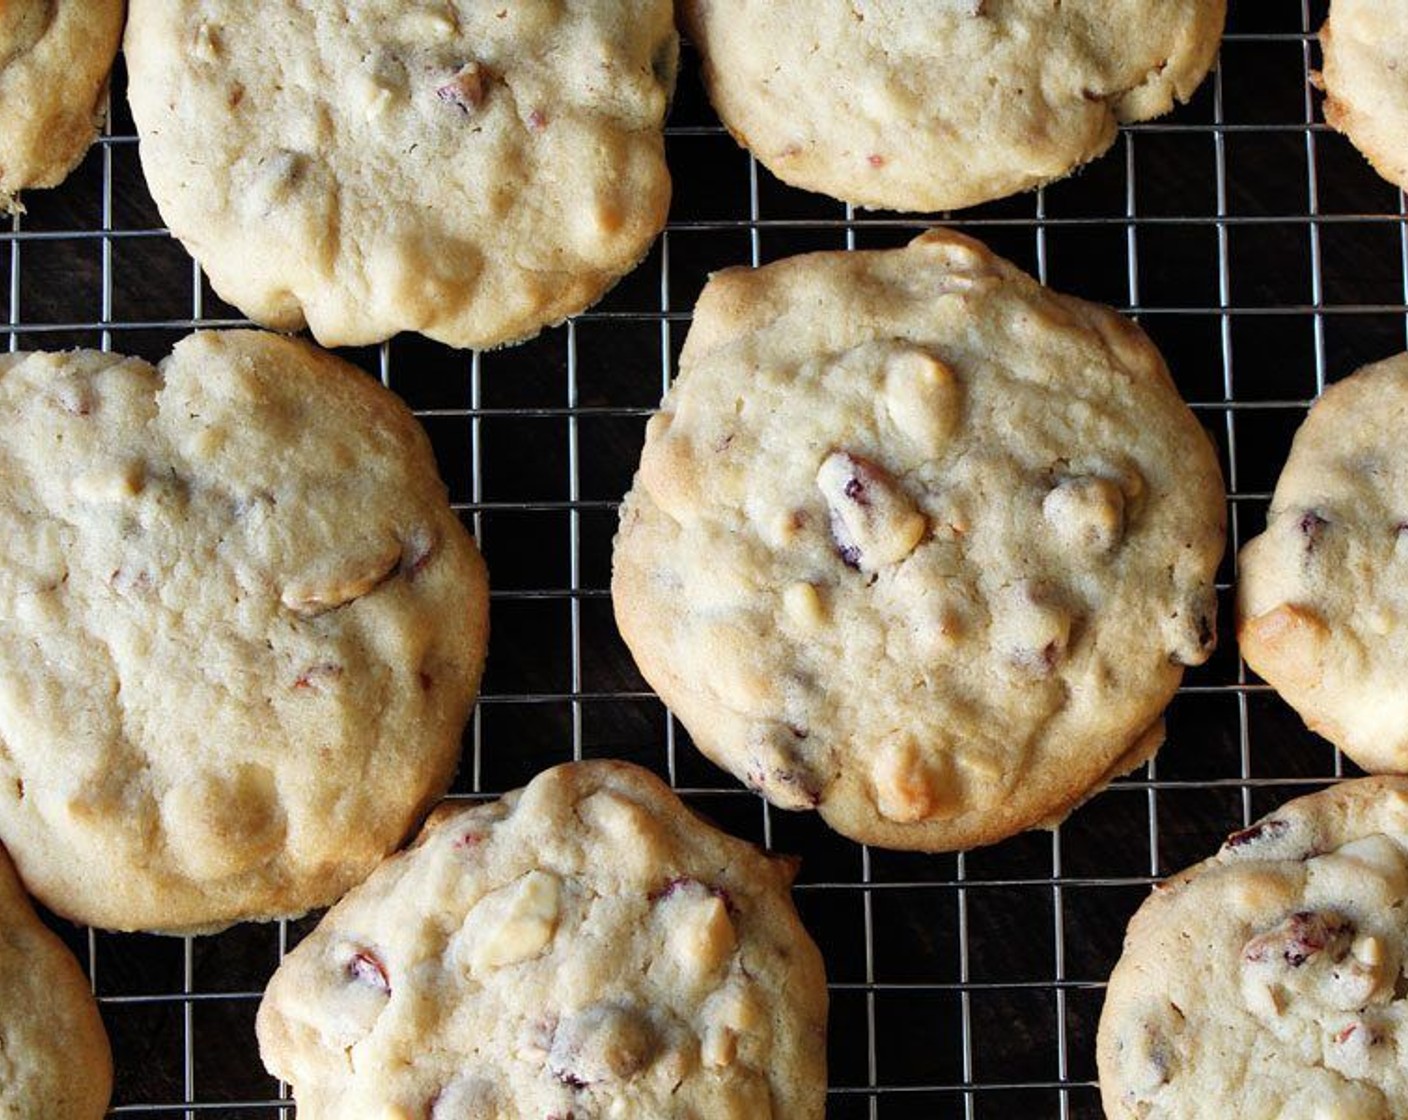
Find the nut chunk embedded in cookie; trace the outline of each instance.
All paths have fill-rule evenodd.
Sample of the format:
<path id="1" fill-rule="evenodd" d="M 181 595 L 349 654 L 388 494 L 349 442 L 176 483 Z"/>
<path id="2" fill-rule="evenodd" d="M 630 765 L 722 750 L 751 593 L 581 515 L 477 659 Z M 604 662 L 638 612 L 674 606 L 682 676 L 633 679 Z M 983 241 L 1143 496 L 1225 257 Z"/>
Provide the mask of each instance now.
<path id="1" fill-rule="evenodd" d="M 1328 738 L 1365 769 L 1376 773 L 1408 770 L 1408 532 L 1408 445 L 1402 437 L 1403 415 L 1408 409 L 1408 355 L 1399 355 L 1365 367 L 1331 386 L 1313 407 L 1298 431 L 1274 493 L 1265 532 L 1244 545 L 1239 561 L 1238 636 L 1244 658 L 1314 730 Z"/>
<path id="2" fill-rule="evenodd" d="M 1216 571 L 1224 543 L 1224 494 L 1215 452 L 1149 340 L 1115 312 L 1050 292 L 970 238 L 935 229 L 900 250 L 815 254 L 715 275 L 701 295 L 672 388 L 648 425 L 638 473 L 622 507 L 613 563 L 613 604 L 620 629 L 641 670 L 705 754 L 783 809 L 817 809 L 830 825 L 859 842 L 937 851 L 983 843 L 1058 819 L 1079 801 L 1148 757 L 1162 739 L 1161 715 L 1187 666 L 1205 662 L 1216 640 Z"/>
<path id="3" fill-rule="evenodd" d="M 556 767 L 497 802 L 471 807 L 441 806 L 410 850 L 392 858 L 342 900 L 278 967 L 260 1007 L 256 1031 L 269 1071 L 292 1083 L 300 1117 L 310 1120 L 409 1117 L 449 1120 L 563 1117 L 709 1118 L 713 1120 L 822 1120 L 825 1102 L 826 986 L 820 956 L 799 922 L 788 892 L 795 866 L 717 831 L 695 816 L 655 776 L 622 762 L 582 762 Z"/>
<path id="4" fill-rule="evenodd" d="M 1204 1117 L 1359 1117 L 1388 1120 L 1408 1113 L 1408 1092 L 1399 1055 L 1408 1044 L 1408 983 L 1404 979 L 1408 934 L 1401 915 L 1408 906 L 1408 778 L 1363 778 L 1290 802 L 1262 822 L 1233 834 L 1218 854 L 1158 887 L 1130 922 L 1122 957 L 1110 979 L 1096 1044 L 1104 1109 L 1110 1120 L 1197 1120 Z"/>

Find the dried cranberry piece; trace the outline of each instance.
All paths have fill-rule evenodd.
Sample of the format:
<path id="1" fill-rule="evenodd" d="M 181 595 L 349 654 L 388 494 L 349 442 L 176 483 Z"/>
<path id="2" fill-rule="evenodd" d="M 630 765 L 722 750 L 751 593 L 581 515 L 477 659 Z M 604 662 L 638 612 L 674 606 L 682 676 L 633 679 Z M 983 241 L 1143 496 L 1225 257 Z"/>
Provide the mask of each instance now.
<path id="1" fill-rule="evenodd" d="M 477 110 L 487 98 L 489 73 L 479 62 L 468 62 L 448 82 L 436 88 L 436 95 L 443 102 L 457 106 L 467 115 Z"/>
<path id="2" fill-rule="evenodd" d="M 1308 553 L 1313 552 L 1330 523 L 1325 517 L 1316 511 L 1311 510 L 1303 513 L 1297 524 L 1298 530 L 1305 539 L 1305 548 Z"/>
<path id="3" fill-rule="evenodd" d="M 385 968 L 375 955 L 366 950 L 359 950 L 352 954 L 345 967 L 348 978 L 355 980 L 389 994 L 391 987 Z"/>
<path id="4" fill-rule="evenodd" d="M 344 671 L 341 665 L 329 661 L 308 666 L 295 680 L 292 687 L 298 690 L 307 690 L 321 687 L 324 682 L 329 682 L 340 677 Z"/>
<path id="5" fill-rule="evenodd" d="M 433 531 L 425 527 L 418 527 L 409 533 L 403 543 L 400 564 L 400 574 L 412 580 L 427 566 L 435 553 L 438 542 Z"/>
<path id="6" fill-rule="evenodd" d="M 1300 968 L 1320 953 L 1329 950 L 1332 959 L 1339 960 L 1347 953 L 1355 930 L 1353 923 L 1341 915 L 1328 911 L 1300 911 L 1293 914 L 1278 926 L 1248 942 L 1243 952 L 1244 960 L 1254 963 L 1264 962 L 1278 956 L 1290 967 Z"/>
<path id="7" fill-rule="evenodd" d="M 1287 821 L 1275 817 L 1253 825 L 1245 829 L 1234 832 L 1227 837 L 1224 846 L 1228 848 L 1239 848 L 1258 841 L 1263 838 L 1274 839 L 1284 834 L 1290 827 Z"/>

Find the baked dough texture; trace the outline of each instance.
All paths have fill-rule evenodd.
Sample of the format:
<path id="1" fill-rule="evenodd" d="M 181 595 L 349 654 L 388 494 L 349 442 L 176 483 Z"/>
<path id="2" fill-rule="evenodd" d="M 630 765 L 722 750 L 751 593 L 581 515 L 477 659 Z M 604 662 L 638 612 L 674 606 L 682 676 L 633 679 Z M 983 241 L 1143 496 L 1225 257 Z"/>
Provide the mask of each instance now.
<path id="1" fill-rule="evenodd" d="M 57 186 L 78 163 L 94 140 L 103 117 L 108 78 L 121 36 L 124 11 L 122 0 L 0 0 L 0 213 L 22 211 L 17 194 L 26 188 Z"/>
<path id="2" fill-rule="evenodd" d="M 1394 0 L 1332 0 L 1328 17 L 1320 32 L 1323 66 L 1318 80 L 1326 94 L 1323 110 L 1327 123 L 1345 135 L 1383 177 L 1401 188 L 1408 187 L 1408 71 L 1403 64 L 1408 55 L 1408 10 Z"/>
<path id="3" fill-rule="evenodd" d="M 456 347 L 487 347 L 525 338 L 591 304 L 642 258 L 665 222 L 671 192 L 661 128 L 674 81 L 678 49 L 669 0 L 520 0 L 496 4 L 476 0 L 134 0 L 125 39 L 130 97 L 147 181 L 166 223 L 207 271 L 217 292 L 261 325 L 290 330 L 307 325 L 323 345 L 360 345 L 412 330 Z"/>
<path id="4" fill-rule="evenodd" d="M 1212 1116 L 1248 1120 L 1392 1120 L 1408 1111 L 1408 1075 L 1400 1058 L 1408 1044 L 1405 965 L 1408 961 L 1408 778 L 1361 778 L 1294 801 L 1229 838 L 1217 855 L 1158 886 L 1130 922 L 1122 956 L 1110 979 L 1098 1034 L 1097 1055 L 1105 1114 L 1112 1120 L 1201 1120 Z"/>
<path id="5" fill-rule="evenodd" d="M 1329 388 L 1314 406 L 1297 434 L 1272 499 L 1266 531 L 1245 545 L 1239 559 L 1238 634 L 1243 657 L 1308 723 L 1371 772 L 1408 770 L 1408 448 L 1402 436 L 1408 421 L 1408 353 L 1370 365 Z"/>
<path id="6" fill-rule="evenodd" d="M 0 631 L 0 833 L 29 889 L 53 911 L 106 928 L 180 931 L 293 914 L 331 903 L 402 842 L 451 781 L 482 665 L 487 625 L 486 573 L 473 543 L 450 508 L 424 434 L 399 399 L 357 370 L 305 343 L 253 331 L 190 335 L 157 369 L 138 359 L 93 352 L 0 354 Z"/>
<path id="7" fill-rule="evenodd" d="M 1191 96 L 1215 58 L 1225 17 L 1225 0 L 858 0 L 681 0 L 682 23 L 704 58 L 704 80 L 718 113 L 734 136 L 783 181 L 866 207 L 913 211 L 951 210 L 1010 195 L 1061 178 L 1111 147 L 1120 123 L 1157 117 Z"/>
<path id="8" fill-rule="evenodd" d="M 261 1053 L 270 1071 L 292 1083 L 301 1120 L 616 1118 L 620 1120 L 821 1120 L 824 1112 L 826 991 L 822 960 L 796 916 L 788 892 L 795 866 L 726 835 L 695 817 L 660 780 L 629 764 L 599 761 L 555 767 L 496 803 L 439 808 L 412 849 L 389 860 L 331 911 L 274 973 L 257 1018 Z"/>
<path id="9" fill-rule="evenodd" d="M 1050 292 L 970 238 L 935 229 L 900 250 L 816 254 L 715 275 L 701 296 L 681 357 L 679 378 L 648 427 L 639 473 L 622 509 L 612 585 L 617 620 L 642 672 L 708 756 L 785 808 L 817 808 L 834 828 L 855 839 L 888 847 L 944 850 L 985 843 L 1061 817 L 1088 794 L 1148 757 L 1162 740 L 1162 713 L 1187 666 L 1205 661 L 1215 641 L 1214 573 L 1223 550 L 1224 498 L 1216 454 L 1144 333 L 1113 311 Z"/>
<path id="10" fill-rule="evenodd" d="M 112 1082 L 112 1063 L 108 1040 L 86 977 L 68 949 L 37 917 L 6 855 L 0 850 L 0 1116 L 8 1120 L 100 1120 L 106 1113 Z"/>

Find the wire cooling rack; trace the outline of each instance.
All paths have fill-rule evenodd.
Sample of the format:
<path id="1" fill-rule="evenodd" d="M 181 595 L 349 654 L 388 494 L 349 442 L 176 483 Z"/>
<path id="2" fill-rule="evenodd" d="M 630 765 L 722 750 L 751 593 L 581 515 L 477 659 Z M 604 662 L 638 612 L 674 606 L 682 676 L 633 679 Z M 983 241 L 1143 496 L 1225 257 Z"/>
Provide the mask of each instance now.
<path id="1" fill-rule="evenodd" d="M 706 104 L 689 50 L 667 138 L 677 195 L 669 228 L 645 263 L 594 310 L 524 346 L 478 356 L 410 338 L 346 354 L 407 399 L 429 432 L 455 504 L 480 539 L 493 575 L 491 655 L 455 794 L 490 795 L 521 784 L 543 767 L 572 757 L 623 756 L 666 775 L 687 800 L 735 833 L 804 857 L 796 902 L 825 955 L 832 989 L 829 1120 L 1101 1116 L 1092 1054 L 1101 998 L 1128 919 L 1154 881 L 1213 852 L 1223 835 L 1283 801 L 1352 770 L 1240 664 L 1230 629 L 1235 548 L 1262 528 L 1270 491 L 1308 404 L 1327 382 L 1404 347 L 1408 320 L 1408 236 L 1403 198 L 1322 122 L 1309 79 L 1324 2 L 1235 0 L 1219 67 L 1190 105 L 1160 121 L 1126 128 L 1112 151 L 1081 174 L 1047 190 L 962 213 L 956 223 L 1061 290 L 1110 303 L 1136 315 L 1167 356 L 1182 390 L 1220 448 L 1230 490 L 1230 553 L 1222 572 L 1221 651 L 1192 673 L 1168 713 L 1169 740 L 1155 762 L 1091 800 L 1055 832 L 1035 832 L 968 854 L 929 856 L 864 849 L 832 834 L 814 816 L 775 812 L 701 759 L 636 673 L 612 623 L 607 583 L 617 503 L 630 482 L 647 416 L 669 381 L 694 301 L 710 270 L 817 249 L 901 245 L 927 223 L 907 216 L 864 213 L 782 186 L 731 142 Z M 163 228 L 143 185 L 119 64 L 111 129 L 64 188 L 27 195 L 29 213 L 0 230 L 0 348 L 98 346 L 158 359 L 190 328 L 241 325 Z M 311 918 L 187 940 L 97 933 L 54 923 L 88 967 L 113 1043 L 117 1069 L 113 1114 L 126 1117 L 292 1116 L 286 1091 L 261 1070 L 252 1028 L 260 991 L 282 953 L 312 926 Z"/>

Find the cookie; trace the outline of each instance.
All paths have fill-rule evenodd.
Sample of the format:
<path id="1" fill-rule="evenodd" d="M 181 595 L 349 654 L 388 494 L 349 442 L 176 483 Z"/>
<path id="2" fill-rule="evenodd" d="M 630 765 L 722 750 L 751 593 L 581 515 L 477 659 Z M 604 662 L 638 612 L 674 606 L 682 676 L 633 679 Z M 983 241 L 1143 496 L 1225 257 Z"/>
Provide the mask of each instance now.
<path id="1" fill-rule="evenodd" d="M 859 4 L 833 0 L 681 0 L 682 22 L 702 54 L 704 80 L 717 112 L 733 135 L 782 181 L 865 207 L 925 212 L 965 207 L 1052 182 L 1105 152 L 1115 140 L 1118 123 L 1156 118 L 1191 96 L 1214 60 L 1225 19 L 1225 0 L 1066 0 L 1065 4 L 1031 0 L 867 0 Z"/>
<path id="2" fill-rule="evenodd" d="M 376 1116 L 460 1120 L 519 1117 L 747 1120 L 820 1120 L 824 1113 L 826 990 L 821 957 L 798 920 L 787 891 L 796 867 L 717 830 L 693 815 L 661 780 L 627 763 L 599 761 L 559 765 L 496 803 L 439 808 L 412 849 L 389 860 L 333 909 L 281 964 L 265 994 L 256 1020 L 261 1052 L 270 1073 L 291 1082 L 302 1120 Z"/>
<path id="3" fill-rule="evenodd" d="M 1408 416 L 1408 353 L 1366 367 L 1326 390 L 1297 433 L 1271 502 L 1266 531 L 1243 547 L 1239 562 L 1238 633 L 1243 658 L 1316 730 L 1371 772 L 1408 770 L 1408 450 L 1401 435 Z"/>
<path id="4" fill-rule="evenodd" d="M 1111 975 L 1098 1031 L 1097 1054 L 1104 1111 L 1111 1120 L 1189 1120 L 1214 1116 L 1256 1120 L 1309 1120 L 1324 1117 L 1389 1120 L 1408 1111 L 1408 1087 L 1398 1055 L 1408 1042 L 1402 975 L 1408 956 L 1408 935 L 1401 915 L 1408 904 L 1408 779 L 1371 777 L 1297 799 L 1228 839 L 1217 855 L 1155 888 L 1129 924 L 1122 957 Z"/>
<path id="5" fill-rule="evenodd" d="M 0 578 L 0 833 L 29 889 L 53 910 L 84 923 L 115 929 L 190 930 L 292 914 L 331 903 L 402 842 L 450 783 L 485 652 L 487 604 L 483 561 L 447 502 L 426 437 L 399 399 L 359 371 L 305 343 L 257 331 L 192 334 L 161 365 L 97 352 L 0 354 Z"/>
<path id="6" fill-rule="evenodd" d="M 122 33 L 123 0 L 8 0 L 0 5 L 0 213 L 22 211 L 17 194 L 26 188 L 57 186 L 78 163 L 92 143 L 103 120 L 109 75 Z"/>
<path id="7" fill-rule="evenodd" d="M 940 850 L 985 843 L 1060 817 L 1087 794 L 1147 758 L 1162 740 L 1161 714 L 1188 666 L 1207 658 L 1215 637 L 1214 573 L 1223 549 L 1223 486 L 1212 445 L 1180 397 L 1157 351 L 1137 327 L 1109 310 L 1050 292 L 973 240 L 936 229 L 898 250 L 816 254 L 715 275 L 700 298 L 673 388 L 648 426 L 640 469 L 622 508 L 612 587 L 617 620 L 642 672 L 708 756 L 784 808 L 817 808 L 832 827 L 855 839 L 888 847 Z"/>
<path id="8" fill-rule="evenodd" d="M 108 1040 L 86 976 L 68 949 L 37 917 L 4 853 L 0 850 L 0 1115 L 9 1120 L 98 1120 L 106 1114 L 112 1083 L 112 1063 Z"/>
<path id="9" fill-rule="evenodd" d="M 1319 33 L 1323 61 L 1322 72 L 1313 76 L 1326 94 L 1323 110 L 1327 123 L 1345 135 L 1383 177 L 1401 188 L 1408 187 L 1408 150 L 1403 139 L 1408 133 L 1408 75 L 1401 62 L 1408 50 L 1408 13 L 1399 5 L 1376 0 L 1333 0 L 1326 22 Z"/>
<path id="10" fill-rule="evenodd" d="M 455 347 L 487 347 L 525 338 L 589 306 L 641 259 L 665 222 L 670 194 L 661 127 L 675 77 L 677 46 L 669 0 L 544 0 L 498 5 L 465 0 L 344 2 L 340 0 L 134 0 L 126 33 L 129 91 L 147 181 L 165 221 L 207 272 L 218 294 L 260 324 L 281 329 L 308 327 L 324 345 L 359 345 L 414 330 Z"/>

